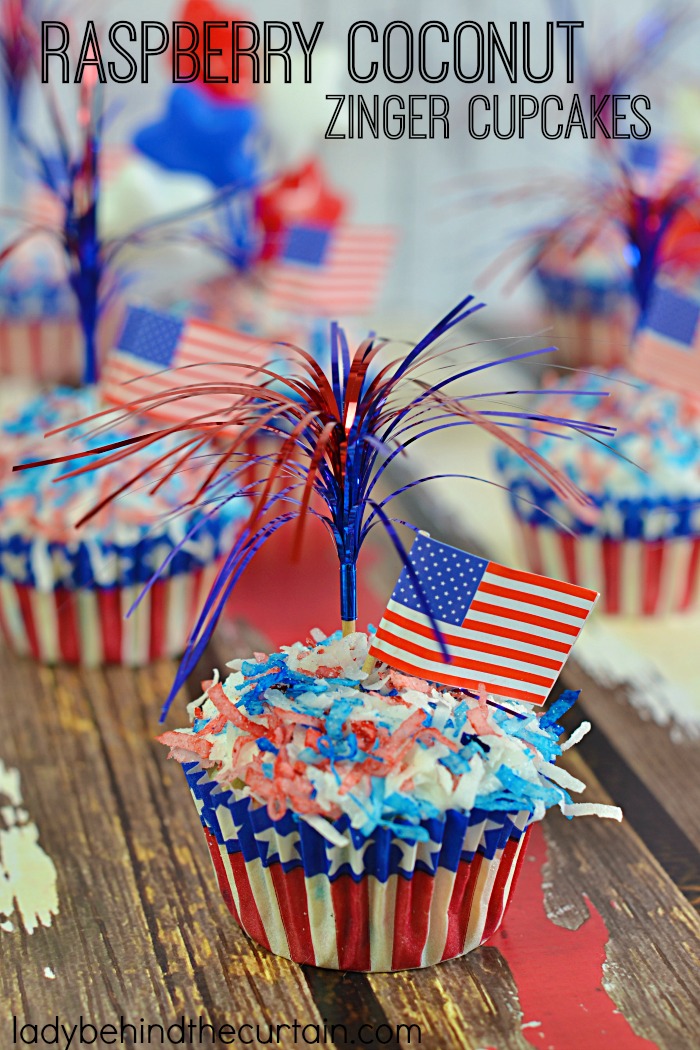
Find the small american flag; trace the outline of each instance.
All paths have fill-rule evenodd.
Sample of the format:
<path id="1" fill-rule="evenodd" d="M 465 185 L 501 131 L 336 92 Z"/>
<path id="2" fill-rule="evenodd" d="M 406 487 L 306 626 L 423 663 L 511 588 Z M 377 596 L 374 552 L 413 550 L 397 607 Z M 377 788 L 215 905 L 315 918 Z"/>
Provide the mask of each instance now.
<path id="1" fill-rule="evenodd" d="M 700 303 L 692 298 L 668 287 L 660 286 L 655 289 L 643 326 L 635 338 L 631 360 L 632 370 L 642 380 L 680 390 L 686 394 L 690 392 L 700 393 Z"/>
<path id="2" fill-rule="evenodd" d="M 403 569 L 370 648 L 371 655 L 397 669 L 438 683 L 476 691 L 481 683 L 493 694 L 537 704 L 545 702 L 599 594 L 595 591 L 528 572 L 512 569 L 453 548 L 422 534 L 416 538 L 408 559 L 422 586 L 433 615 L 443 635 L 450 658 L 447 662 L 406 567 Z"/>
<path id="3" fill-rule="evenodd" d="M 387 227 L 370 227 L 341 225 L 334 228 L 298 224 L 290 228 L 280 253 L 269 265 L 266 277 L 266 286 L 273 306 L 279 309 L 324 316 L 363 315 L 371 310 L 377 298 L 394 249 L 395 237 L 393 230 Z"/>
<path id="4" fill-rule="evenodd" d="M 171 391 L 196 384 L 241 381 L 246 375 L 248 367 L 258 367 L 279 356 L 280 350 L 266 340 L 241 332 L 225 329 L 194 319 L 183 320 L 141 307 L 130 307 L 115 347 L 107 357 L 101 382 L 102 397 L 113 404 L 122 405 L 143 397 L 167 396 Z M 148 407 L 148 413 L 168 422 L 183 422 L 200 415 L 211 421 L 231 407 L 233 394 L 189 396 Z M 241 369 L 230 367 L 234 362 L 241 363 Z M 189 364 L 197 367 L 184 369 Z"/>

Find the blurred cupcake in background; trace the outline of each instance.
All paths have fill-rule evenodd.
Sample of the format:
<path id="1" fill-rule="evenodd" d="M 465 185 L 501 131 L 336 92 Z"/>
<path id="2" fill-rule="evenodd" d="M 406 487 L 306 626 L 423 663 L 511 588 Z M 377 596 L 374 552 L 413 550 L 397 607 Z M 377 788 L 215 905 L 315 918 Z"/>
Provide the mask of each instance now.
<path id="1" fill-rule="evenodd" d="M 563 229 L 559 238 L 543 245 L 532 271 L 543 299 L 545 313 L 560 351 L 558 359 L 561 363 L 574 367 L 584 364 L 613 367 L 623 362 L 627 355 L 635 320 L 635 313 L 629 267 L 625 260 L 625 239 L 621 231 L 610 223 L 593 238 L 573 222 Z"/>
<path id="2" fill-rule="evenodd" d="M 529 231 L 520 247 L 527 257 L 525 269 L 532 273 L 538 285 L 554 341 L 560 350 L 559 363 L 571 367 L 613 368 L 628 363 L 634 332 L 644 321 L 654 286 L 661 277 L 690 289 L 700 276 L 700 181 L 692 153 L 667 142 L 661 145 L 638 141 L 622 156 L 611 156 L 587 178 L 577 180 L 573 188 L 562 180 L 563 215 L 545 228 Z M 541 193 L 540 183 L 525 192 L 533 197 Z"/>
<path id="3" fill-rule="evenodd" d="M 71 390 L 63 388 L 33 401 L 0 428 L 2 455 L 0 459 L 0 630 L 13 651 L 47 663 L 67 662 L 93 666 L 109 663 L 137 666 L 182 652 L 203 599 L 212 584 L 223 554 L 230 548 L 248 508 L 232 479 L 225 478 L 209 507 L 184 507 L 195 495 L 202 478 L 196 470 L 176 473 L 154 492 L 160 476 L 157 469 L 144 473 L 137 488 L 121 496 L 77 532 L 74 524 L 108 493 L 119 490 L 126 477 L 134 478 L 134 461 L 125 470 L 118 461 L 97 476 L 88 471 L 55 486 L 54 479 L 86 465 L 86 458 L 70 459 L 81 447 L 123 441 L 138 432 L 139 419 L 100 429 L 88 439 L 89 424 L 63 431 L 52 439 L 51 454 L 68 461 L 14 474 L 11 466 L 43 459 L 47 455 L 43 433 L 99 412 L 102 407 L 95 389 Z M 165 559 L 168 565 L 127 620 L 127 613 Z M 158 441 L 156 447 L 164 452 L 178 441 L 173 437 Z M 211 519 L 208 512 L 216 502 L 218 512 Z"/>
<path id="4" fill-rule="evenodd" d="M 692 612 L 700 606 L 700 401 L 644 381 L 620 369 L 602 376 L 580 373 L 556 382 L 556 393 L 541 393 L 529 402 L 534 428 L 526 442 L 556 468 L 563 471 L 593 498 L 600 514 L 594 522 L 581 521 L 560 505 L 555 494 L 522 461 L 507 450 L 498 452 L 498 464 L 509 489 L 525 562 L 533 571 L 595 588 L 601 592 L 599 607 L 605 613 L 639 616 Z M 563 415 L 587 423 L 604 422 L 618 428 L 611 444 L 556 437 L 546 423 L 549 416 Z"/>

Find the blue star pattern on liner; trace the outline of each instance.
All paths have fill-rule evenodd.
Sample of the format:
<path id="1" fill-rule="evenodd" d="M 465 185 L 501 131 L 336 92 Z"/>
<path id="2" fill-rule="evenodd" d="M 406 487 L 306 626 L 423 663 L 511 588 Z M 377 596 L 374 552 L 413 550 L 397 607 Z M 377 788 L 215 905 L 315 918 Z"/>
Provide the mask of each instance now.
<path id="1" fill-rule="evenodd" d="M 283 817 L 273 820 L 264 806 L 252 805 L 249 797 L 239 797 L 210 778 L 202 766 L 197 762 L 184 764 L 183 769 L 203 825 L 230 854 L 242 853 L 247 864 L 261 862 L 264 868 L 280 862 L 285 872 L 302 866 L 307 877 L 326 875 L 333 881 L 346 874 L 358 883 L 368 872 L 384 884 L 391 876 L 416 870 L 434 875 L 439 867 L 455 872 L 461 862 L 470 863 L 477 852 L 490 859 L 512 838 L 518 839 L 529 821 L 530 813 L 511 807 L 487 812 L 476 806 L 466 815 L 450 809 L 442 819 L 430 818 L 420 823 L 426 841 L 406 839 L 420 850 L 414 861 L 411 852 L 390 827 L 377 827 L 368 837 L 350 826 L 349 818 L 345 814 L 333 823 L 336 831 L 351 840 L 355 851 L 363 850 L 362 871 L 355 871 L 350 858 L 353 853 L 331 843 L 307 823 L 288 810 Z M 231 816 L 229 826 L 235 828 L 235 837 L 230 837 L 221 826 L 221 809 L 229 809 Z M 284 854 L 274 848 L 271 828 L 285 845 Z"/>
<path id="2" fill-rule="evenodd" d="M 129 546 L 121 546 L 96 538 L 67 545 L 15 535 L 7 538 L 0 537 L 0 577 L 47 592 L 59 586 L 72 590 L 88 587 L 147 585 L 155 570 L 176 546 L 176 538 L 172 536 L 142 536 L 138 542 Z M 207 525 L 209 533 L 202 546 L 184 544 L 171 560 L 162 578 L 167 578 L 196 571 L 224 553 L 230 540 L 228 522 L 212 520 Z M 43 565 L 54 565 L 51 572 L 42 572 Z"/>
<path id="3" fill-rule="evenodd" d="M 411 560 L 419 576 L 433 616 L 440 621 L 457 626 L 461 625 L 487 568 L 488 561 L 418 534 L 411 551 Z M 404 568 L 395 587 L 394 599 L 416 612 L 422 613 L 426 610 L 413 584 L 408 569 Z"/>

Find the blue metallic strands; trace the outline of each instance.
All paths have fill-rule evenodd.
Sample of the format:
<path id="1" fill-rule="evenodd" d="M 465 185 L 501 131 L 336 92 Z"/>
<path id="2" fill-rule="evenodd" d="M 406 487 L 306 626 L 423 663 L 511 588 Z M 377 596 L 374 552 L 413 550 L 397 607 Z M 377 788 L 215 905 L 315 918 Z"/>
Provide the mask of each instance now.
<path id="1" fill-rule="evenodd" d="M 443 427 L 477 426 L 524 458 L 543 482 L 582 516 L 590 516 L 591 502 L 588 496 L 524 444 L 516 434 L 534 427 L 561 433 L 587 431 L 582 421 L 502 409 L 498 401 L 520 391 L 499 391 L 494 401 L 451 395 L 451 385 L 478 372 L 543 351 L 520 352 L 459 369 L 443 358 L 464 349 L 464 344 L 449 346 L 445 338 L 482 306 L 470 295 L 438 322 L 412 349 L 392 358 L 389 344 L 370 336 L 352 354 L 343 331 L 335 324 L 331 329 L 329 366 L 326 372 L 311 354 L 298 347 L 284 346 L 288 360 L 283 371 L 273 367 L 280 345 L 271 347 L 268 364 L 249 369 L 242 380 L 197 383 L 195 367 L 183 372 L 183 384 L 151 398 L 143 397 L 127 406 L 124 412 L 148 412 L 151 401 L 163 402 L 198 397 L 229 394 L 231 408 L 205 419 L 200 414 L 166 429 L 145 433 L 130 442 L 90 450 L 91 460 L 77 470 L 89 472 L 139 449 L 146 451 L 158 435 L 176 437 L 173 453 L 158 460 L 159 471 L 182 469 L 190 457 L 206 454 L 213 465 L 192 503 L 206 501 L 222 472 L 254 470 L 258 477 L 245 488 L 254 505 L 250 519 L 228 554 L 196 624 L 165 710 L 205 649 L 224 606 L 245 569 L 263 545 L 282 527 L 293 523 L 297 551 L 310 514 L 323 522 L 337 550 L 341 589 L 340 617 L 350 630 L 356 618 L 356 564 L 362 544 L 375 523 L 383 526 L 404 565 L 409 560 L 395 522 L 383 508 L 403 490 L 379 497 L 377 486 L 387 467 L 412 444 Z M 271 442 L 274 450 L 252 455 L 245 443 L 257 433 Z M 419 580 L 415 582 L 427 616 L 434 622 Z M 593 437 L 612 434 L 610 427 L 589 428 Z M 436 371 L 442 376 L 436 383 L 429 380 Z M 208 512 L 217 513 L 214 499 Z"/>

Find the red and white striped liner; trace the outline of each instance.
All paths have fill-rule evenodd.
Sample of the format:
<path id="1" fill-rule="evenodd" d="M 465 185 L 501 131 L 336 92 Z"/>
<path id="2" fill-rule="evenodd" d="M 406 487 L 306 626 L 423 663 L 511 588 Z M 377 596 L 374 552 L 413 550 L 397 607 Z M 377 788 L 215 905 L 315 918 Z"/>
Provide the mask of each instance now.
<path id="1" fill-rule="evenodd" d="M 78 323 L 71 319 L 19 319 L 6 318 L 0 322 L 0 375 L 9 375 L 55 383 L 74 382 L 81 375 L 83 352 L 82 336 Z"/>
<path id="2" fill-rule="evenodd" d="M 12 376 L 57 384 L 79 382 L 82 376 L 84 364 L 83 335 L 77 320 L 70 318 L 5 318 L 0 320 L 0 375 Z M 98 338 L 99 351 L 103 356 L 112 346 L 121 323 L 122 309 L 113 307 L 106 312 L 101 322 Z"/>
<path id="3" fill-rule="evenodd" d="M 575 536 L 549 528 L 517 520 L 526 563 L 532 571 L 600 590 L 599 607 L 603 613 L 636 616 L 660 616 L 666 614 L 691 612 L 700 607 L 700 537 L 678 537 L 656 540 L 612 540 L 594 536 Z"/>
<path id="4" fill-rule="evenodd" d="M 349 875 L 342 875 L 332 881 L 325 875 L 306 877 L 301 866 L 285 872 L 278 861 L 266 868 L 259 859 L 246 862 L 240 852 L 229 854 L 208 829 L 204 829 L 222 895 L 235 920 L 251 938 L 275 954 L 295 961 L 332 969 L 378 972 L 425 967 L 463 955 L 487 941 L 500 927 L 513 892 L 525 852 L 529 827 L 519 839 L 511 838 L 491 860 L 477 852 L 471 862 L 461 861 L 456 872 L 440 867 L 435 875 L 413 870 L 411 878 L 393 874 L 384 884 L 373 875 L 366 875 L 357 882 Z M 272 848 L 284 849 L 280 839 Z M 522 814 L 523 825 L 528 814 Z"/>
<path id="5" fill-rule="evenodd" d="M 622 304 L 613 313 L 591 314 L 580 311 L 565 311 L 550 307 L 548 311 L 548 322 L 551 326 L 551 341 L 559 351 L 552 363 L 563 364 L 571 367 L 592 366 L 609 369 L 625 363 L 629 359 L 633 328 L 633 314 L 631 309 Z"/>
<path id="6" fill-rule="evenodd" d="M 48 664 L 61 662 L 96 667 L 108 662 L 137 667 L 158 659 L 176 656 L 183 652 L 193 623 L 212 584 L 219 566 L 215 565 L 157 581 L 131 616 L 125 620 L 126 613 L 143 589 L 142 584 L 113 588 L 86 588 L 75 590 L 60 588 L 47 592 L 0 577 L 0 631 L 14 652 Z"/>

